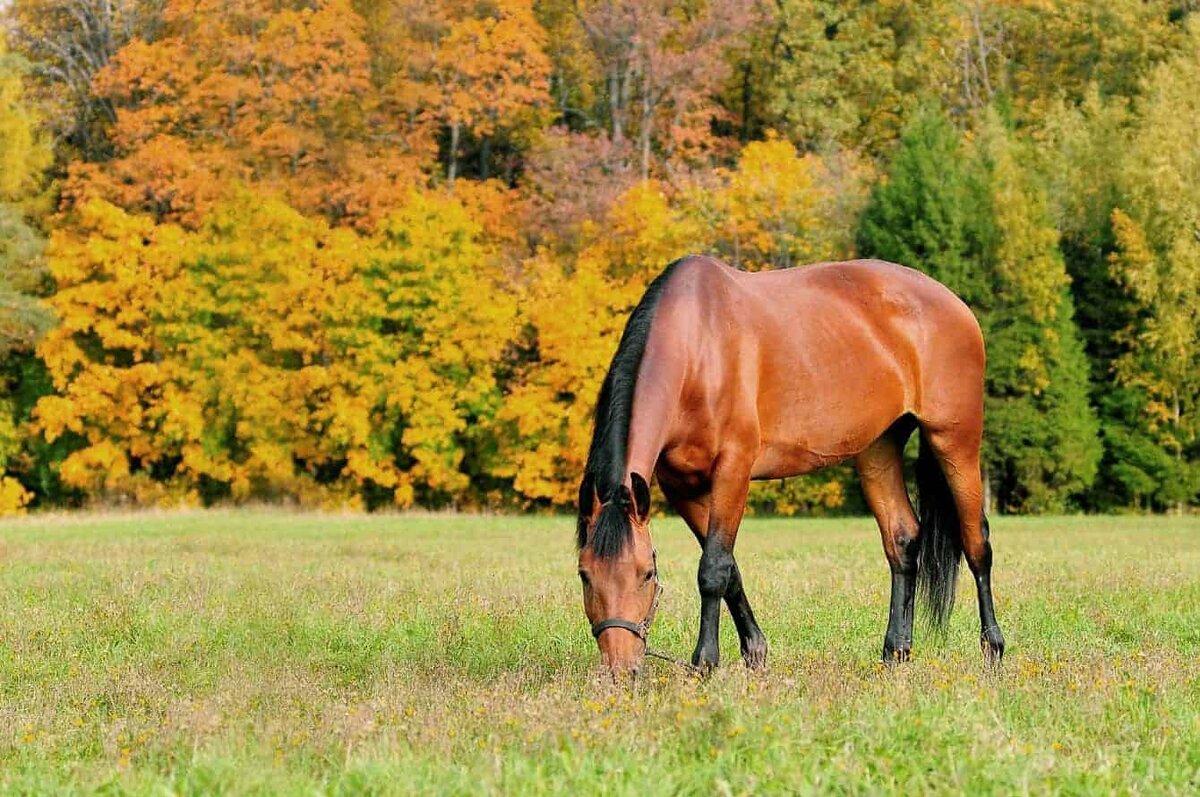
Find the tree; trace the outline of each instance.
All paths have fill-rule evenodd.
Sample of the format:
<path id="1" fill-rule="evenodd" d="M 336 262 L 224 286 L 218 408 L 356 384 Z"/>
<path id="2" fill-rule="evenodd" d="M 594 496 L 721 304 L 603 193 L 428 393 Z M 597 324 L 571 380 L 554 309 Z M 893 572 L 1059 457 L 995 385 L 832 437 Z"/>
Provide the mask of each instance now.
<path id="1" fill-rule="evenodd" d="M 704 250 L 710 240 L 701 221 L 671 202 L 665 185 L 652 180 L 636 184 L 617 199 L 603 219 L 583 224 L 583 244 L 575 257 L 566 264 L 546 250 L 526 263 L 530 281 L 519 301 L 526 326 L 525 346 L 529 352 L 496 418 L 496 433 L 506 457 L 494 464 L 493 475 L 510 481 L 516 493 L 526 501 L 566 507 L 576 498 L 577 476 L 582 470 L 590 439 L 593 404 L 627 318 L 651 280 L 670 262 L 687 252 Z"/>
<path id="2" fill-rule="evenodd" d="M 716 169 L 713 179 L 698 179 L 684 191 L 683 204 L 712 230 L 714 251 L 736 267 L 752 271 L 770 268 L 780 268 L 849 256 L 854 248 L 849 231 L 865 200 L 865 181 L 862 167 L 847 157 L 823 158 L 810 153 L 801 155 L 791 143 L 771 134 L 766 141 L 749 143 L 741 152 L 736 169 Z"/>
<path id="3" fill-rule="evenodd" d="M 585 109 L 571 108 L 564 121 L 573 128 L 602 126 L 616 147 L 630 144 L 628 152 L 642 179 L 647 179 L 660 166 L 666 170 L 680 164 L 699 163 L 710 157 L 717 142 L 710 132 L 714 119 L 722 114 L 713 99 L 730 71 L 724 55 L 761 17 L 752 0 L 712 0 L 691 6 L 662 2 L 603 2 L 571 3 L 566 13 L 557 2 L 542 13 L 553 21 L 551 50 L 564 56 L 558 79 L 585 79 L 592 85 L 585 87 L 559 86 L 558 96 L 592 98 L 595 106 Z"/>
<path id="4" fill-rule="evenodd" d="M 72 434 L 80 443 L 61 464 L 62 481 L 93 496 L 141 503 L 285 497 L 307 504 L 355 504 L 385 500 L 406 506 L 419 499 L 425 505 L 472 499 L 464 462 L 477 424 L 484 424 L 499 405 L 494 369 L 510 339 L 515 308 L 490 262 L 497 248 L 464 205 L 451 198 L 413 191 L 370 238 L 300 214 L 282 203 L 245 190 L 213 206 L 194 231 L 129 213 L 96 199 L 80 207 L 73 224 L 54 235 L 49 260 L 59 288 L 52 301 L 63 322 L 38 347 L 56 389 L 37 403 L 36 428 L 50 444 Z"/>
<path id="5" fill-rule="evenodd" d="M 989 254 L 994 300 L 987 308 L 984 324 L 989 353 L 987 409 L 990 433 L 985 458 L 1000 487 L 1002 507 L 1019 511 L 1060 511 L 1094 481 L 1101 453 L 1097 420 L 1088 398 L 1089 368 L 1074 322 L 1068 275 L 1058 246 L 1058 233 L 1050 221 L 1045 192 L 1021 162 L 1026 159 L 996 114 L 988 113 L 982 124 L 977 145 L 987 173 L 996 231 L 995 246 Z"/>
<path id="6" fill-rule="evenodd" d="M 919 107 L 914 98 L 948 95 L 954 79 L 953 67 L 943 54 L 952 48 L 954 4 L 940 0 L 875 3 L 822 0 L 786 0 L 780 3 L 777 27 L 759 52 L 765 68 L 767 124 L 786 131 L 790 139 L 803 149 L 825 150 L 831 145 L 864 149 L 873 154 L 883 153 L 896 138 L 911 112 Z"/>
<path id="7" fill-rule="evenodd" d="M 1036 3 L 976 3 L 993 40 L 993 68 L 1000 71 L 996 88 L 1008 94 L 1020 119 L 1027 124 L 1039 124 L 1060 100 L 1077 106 L 1094 90 L 1104 97 L 1127 97 L 1137 95 L 1140 83 L 1151 69 L 1182 45 L 1182 8 L 1172 0 L 1150 0 L 1146 2 L 1111 2 L 1107 0 L 1054 0 Z"/>
<path id="8" fill-rule="evenodd" d="M 99 197 L 127 209 L 194 226 L 234 182 L 245 180 L 280 194 L 290 204 L 307 213 L 320 213 L 333 222 L 371 228 L 413 182 L 420 182 L 420 164 L 391 146 L 395 135 L 384 100 L 372 82 L 362 20 L 345 0 L 323 0 L 311 5 L 256 0 L 179 2 L 164 8 L 162 35 L 151 43 L 137 38 L 121 49 L 96 76 L 93 89 L 115 109 L 111 137 L 118 157 L 103 163 L 77 165 L 65 187 L 65 195 L 76 203 Z"/>
<path id="9" fill-rule="evenodd" d="M 367 20 L 366 37 L 375 55 L 377 81 L 384 87 L 406 129 L 402 146 L 438 150 L 437 138 L 441 135 L 446 177 L 451 186 L 460 173 L 487 179 L 493 174 L 497 153 L 505 180 L 514 179 L 512 155 L 533 145 L 536 133 L 549 119 L 549 80 L 551 65 L 545 50 L 547 37 L 530 0 L 490 0 L 486 2 L 414 0 L 382 2 L 369 1 L 356 4 Z M 466 159 L 473 144 L 476 158 Z"/>
<path id="10" fill-rule="evenodd" d="M 544 53 L 545 34 L 535 17 L 529 0 L 500 0 L 491 14 L 482 17 L 467 15 L 451 23 L 444 37 L 436 42 L 433 74 L 439 93 L 437 104 L 431 111 L 451 130 L 448 151 L 448 181 L 453 184 L 457 171 L 461 130 L 466 129 L 486 141 L 501 127 L 514 125 L 521 116 L 536 118 L 536 111 L 548 103 L 548 77 L 550 65 Z"/>
<path id="11" fill-rule="evenodd" d="M 865 256 L 877 256 L 920 269 L 947 285 L 973 307 L 983 306 L 991 294 L 986 258 L 996 233 L 988 222 L 990 209 L 983 178 L 966 153 L 958 133 L 941 113 L 927 106 L 906 125 L 884 179 L 875 185 L 857 233 L 858 250 Z"/>
<path id="12" fill-rule="evenodd" d="M 14 47 L 33 63 L 40 96 L 51 108 L 47 124 L 64 143 L 66 152 L 89 161 L 100 160 L 112 154 L 106 130 L 115 120 L 114 109 L 106 97 L 93 92 L 93 81 L 120 49 L 135 38 L 153 40 L 161 23 L 162 0 L 14 0 L 9 13 L 14 21 Z"/>
<path id="13" fill-rule="evenodd" d="M 1117 337 L 1126 347 L 1113 363 L 1113 374 L 1120 385 L 1140 392 L 1147 398 L 1140 426 L 1170 458 L 1171 466 L 1161 473 L 1152 497 L 1161 504 L 1178 508 L 1195 500 L 1200 490 L 1200 469 L 1196 464 L 1198 424 L 1196 414 L 1200 399 L 1200 252 L 1200 189 L 1195 178 L 1200 172 L 1200 156 L 1194 145 L 1200 131 L 1200 23 L 1190 27 L 1190 47 L 1154 70 L 1146 85 L 1138 123 L 1121 177 L 1122 205 L 1111 212 L 1116 249 L 1110 256 L 1112 274 L 1135 311 Z"/>

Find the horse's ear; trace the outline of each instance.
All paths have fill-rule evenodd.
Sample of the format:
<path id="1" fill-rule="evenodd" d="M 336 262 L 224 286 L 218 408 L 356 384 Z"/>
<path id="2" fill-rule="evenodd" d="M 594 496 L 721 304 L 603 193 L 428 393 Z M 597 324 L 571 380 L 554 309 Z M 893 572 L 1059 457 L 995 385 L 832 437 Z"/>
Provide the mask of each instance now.
<path id="1" fill-rule="evenodd" d="M 650 510 L 650 488 L 645 478 L 636 472 L 631 474 L 632 494 L 633 501 L 632 506 L 638 523 L 645 523 Z"/>
<path id="2" fill-rule="evenodd" d="M 592 514 L 595 500 L 594 483 L 591 473 L 584 476 L 579 488 L 577 526 L 577 547 L 581 549 L 587 544 L 587 538 L 588 522 Z"/>

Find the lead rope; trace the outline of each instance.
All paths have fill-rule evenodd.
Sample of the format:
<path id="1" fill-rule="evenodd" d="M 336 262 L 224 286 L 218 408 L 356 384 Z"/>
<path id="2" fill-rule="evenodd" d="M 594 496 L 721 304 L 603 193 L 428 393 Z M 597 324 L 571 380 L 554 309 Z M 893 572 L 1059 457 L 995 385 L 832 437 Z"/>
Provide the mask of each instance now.
<path id="1" fill-rule="evenodd" d="M 647 647 L 644 651 L 645 656 L 659 659 L 683 669 L 691 674 L 699 674 L 701 669 L 688 662 L 671 655 L 654 650 Z"/>
<path id="2" fill-rule="evenodd" d="M 668 654 L 651 649 L 648 645 L 648 636 L 649 628 L 655 618 L 661 596 L 665 589 L 661 582 L 657 581 L 657 562 L 655 550 L 654 554 L 656 575 L 656 593 L 652 603 L 650 611 L 641 624 L 642 631 L 641 636 L 644 646 L 644 655 L 664 661 L 683 669 L 691 674 L 698 674 L 702 671 L 691 663 Z"/>

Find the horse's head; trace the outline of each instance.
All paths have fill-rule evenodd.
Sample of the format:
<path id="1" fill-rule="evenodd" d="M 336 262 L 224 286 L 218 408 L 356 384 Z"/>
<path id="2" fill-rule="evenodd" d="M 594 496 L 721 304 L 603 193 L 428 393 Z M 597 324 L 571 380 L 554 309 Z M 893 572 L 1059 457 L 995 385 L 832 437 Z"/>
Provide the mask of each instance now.
<path id="1" fill-rule="evenodd" d="M 596 494 L 591 477 L 585 477 L 580 490 L 578 539 L 579 547 L 579 569 L 585 611 L 600 649 L 602 662 L 614 675 L 637 674 L 645 655 L 647 634 L 656 610 L 660 592 L 655 553 L 649 533 L 649 486 L 641 475 L 633 473 L 630 486 L 622 485 L 603 501 Z"/>

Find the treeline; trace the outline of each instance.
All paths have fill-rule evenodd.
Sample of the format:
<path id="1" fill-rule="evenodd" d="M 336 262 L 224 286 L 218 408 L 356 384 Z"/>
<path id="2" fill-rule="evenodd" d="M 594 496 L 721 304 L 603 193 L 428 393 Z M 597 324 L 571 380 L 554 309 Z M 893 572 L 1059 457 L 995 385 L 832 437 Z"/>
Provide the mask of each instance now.
<path id="1" fill-rule="evenodd" d="M 751 271 L 854 256 L 882 256 L 926 271 L 954 288 L 977 312 L 989 344 L 986 481 L 994 509 L 1015 512 L 1187 509 L 1200 495 L 1196 409 L 1200 388 L 1200 19 L 1194 0 L 1048 0 L 984 3 L 971 0 L 604 2 L 578 0 L 13 0 L 1 11 L 0 104 L 0 511 L 101 501 L 158 504 L 277 500 L 313 505 L 550 508 L 570 505 L 590 433 L 590 409 L 626 316 L 653 275 L 682 253 L 710 252 Z M 859 510 L 862 503 L 846 469 L 755 488 L 754 507 L 775 512 Z"/>

